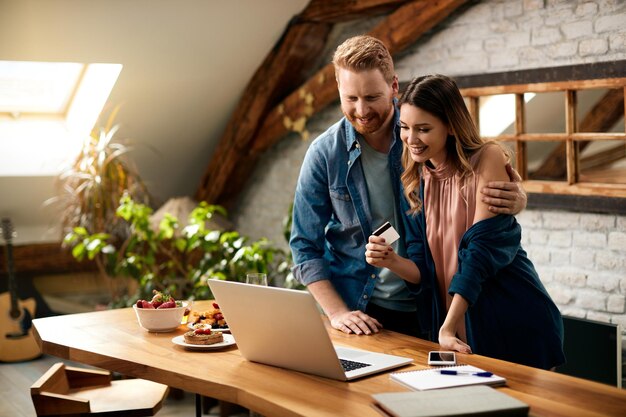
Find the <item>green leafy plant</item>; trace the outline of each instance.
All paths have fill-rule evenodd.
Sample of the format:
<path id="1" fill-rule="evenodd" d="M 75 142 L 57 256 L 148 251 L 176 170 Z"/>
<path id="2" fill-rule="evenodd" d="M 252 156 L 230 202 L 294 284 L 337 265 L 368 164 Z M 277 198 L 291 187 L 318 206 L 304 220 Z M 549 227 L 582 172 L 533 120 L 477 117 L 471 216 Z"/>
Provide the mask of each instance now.
<path id="1" fill-rule="evenodd" d="M 211 278 L 239 281 L 244 279 L 247 272 L 266 272 L 270 278 L 278 279 L 289 273 L 289 258 L 282 249 L 274 247 L 266 238 L 254 242 L 234 231 L 212 230 L 205 225 L 217 213 L 226 215 L 224 208 L 202 202 L 190 213 L 187 225 L 181 228 L 178 218 L 166 213 L 156 229 L 152 228 L 150 220 L 152 208 L 134 201 L 127 195 L 123 195 L 115 214 L 129 226 L 129 236 L 118 245 L 109 233 L 91 233 L 83 227 L 75 227 L 64 239 L 65 244 L 72 247 L 72 255 L 79 260 L 94 260 L 102 271 L 112 276 L 128 276 L 138 280 L 138 293 L 117 301 L 117 304 L 128 305 L 138 298 L 150 297 L 153 290 L 164 291 L 179 299 L 205 299 L 213 298 L 206 281 Z"/>

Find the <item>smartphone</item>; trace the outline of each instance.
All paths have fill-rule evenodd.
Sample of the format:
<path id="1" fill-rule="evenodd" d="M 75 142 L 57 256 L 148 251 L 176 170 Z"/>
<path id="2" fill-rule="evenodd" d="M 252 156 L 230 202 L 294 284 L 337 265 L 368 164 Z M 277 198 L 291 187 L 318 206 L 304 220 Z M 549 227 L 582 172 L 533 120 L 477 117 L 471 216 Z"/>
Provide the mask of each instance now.
<path id="1" fill-rule="evenodd" d="M 455 352 L 451 351 L 430 351 L 428 355 L 428 365 L 456 365 L 456 357 Z"/>

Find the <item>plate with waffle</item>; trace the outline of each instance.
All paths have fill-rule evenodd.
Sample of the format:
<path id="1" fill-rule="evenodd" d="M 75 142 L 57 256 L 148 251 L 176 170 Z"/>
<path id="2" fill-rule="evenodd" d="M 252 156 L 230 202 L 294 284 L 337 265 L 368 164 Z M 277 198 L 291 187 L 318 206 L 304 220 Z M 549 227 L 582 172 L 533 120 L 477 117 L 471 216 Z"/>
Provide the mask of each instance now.
<path id="1" fill-rule="evenodd" d="M 175 344 L 190 350 L 216 350 L 235 345 L 235 341 L 233 336 L 229 334 L 224 334 L 221 332 L 213 331 L 208 335 L 196 335 L 192 336 L 189 334 L 195 332 L 192 330 L 182 335 L 174 337 L 171 341 Z"/>

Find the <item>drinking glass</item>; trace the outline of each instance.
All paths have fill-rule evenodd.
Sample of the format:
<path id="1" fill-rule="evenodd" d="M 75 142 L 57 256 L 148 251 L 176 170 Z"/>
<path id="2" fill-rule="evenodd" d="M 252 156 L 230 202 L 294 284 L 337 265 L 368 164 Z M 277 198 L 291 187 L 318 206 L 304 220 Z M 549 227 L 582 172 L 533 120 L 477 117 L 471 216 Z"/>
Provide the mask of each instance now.
<path id="1" fill-rule="evenodd" d="M 268 286 L 267 278 L 267 274 L 263 273 L 248 273 L 246 276 L 246 283 L 256 285 Z"/>

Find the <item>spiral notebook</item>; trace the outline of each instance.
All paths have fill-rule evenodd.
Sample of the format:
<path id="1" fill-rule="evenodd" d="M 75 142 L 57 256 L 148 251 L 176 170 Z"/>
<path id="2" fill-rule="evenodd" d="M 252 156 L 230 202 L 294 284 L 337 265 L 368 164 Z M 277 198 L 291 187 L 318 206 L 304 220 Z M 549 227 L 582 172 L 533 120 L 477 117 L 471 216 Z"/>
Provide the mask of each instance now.
<path id="1" fill-rule="evenodd" d="M 414 390 L 428 390 L 473 385 L 488 385 L 492 386 L 503 385 L 507 382 L 505 378 L 494 374 L 488 377 L 471 375 L 484 372 L 486 371 L 471 365 L 458 365 L 454 366 L 433 368 L 422 370 L 399 372 L 391 373 L 389 378 L 405 386 Z M 460 373 L 457 375 L 441 374 L 440 370 L 455 371 Z"/>

